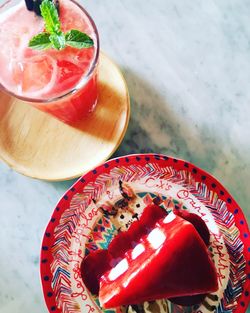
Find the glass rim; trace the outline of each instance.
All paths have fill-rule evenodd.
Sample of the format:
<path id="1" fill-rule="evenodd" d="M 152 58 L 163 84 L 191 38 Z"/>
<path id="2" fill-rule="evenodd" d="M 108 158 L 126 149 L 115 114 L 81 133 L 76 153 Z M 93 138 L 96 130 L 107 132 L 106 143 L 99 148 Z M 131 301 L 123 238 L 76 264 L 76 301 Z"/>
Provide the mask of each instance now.
<path id="1" fill-rule="evenodd" d="M 37 103 L 41 103 L 47 104 L 45 103 L 55 102 L 74 94 L 84 87 L 90 79 L 98 64 L 99 57 L 100 51 L 99 40 L 99 36 L 97 28 L 94 21 L 90 15 L 81 4 L 78 3 L 77 0 L 68 0 L 70 1 L 76 5 L 86 16 L 90 22 L 91 25 L 94 31 L 94 33 L 96 37 L 96 44 L 95 55 L 92 61 L 92 63 L 87 73 L 82 76 L 80 80 L 75 86 L 65 93 L 61 94 L 61 95 L 49 98 L 44 99 L 40 98 L 35 98 L 24 96 L 19 95 L 14 92 L 11 91 L 5 87 L 0 83 L 0 86 L 2 90 L 11 95 L 23 101 Z"/>

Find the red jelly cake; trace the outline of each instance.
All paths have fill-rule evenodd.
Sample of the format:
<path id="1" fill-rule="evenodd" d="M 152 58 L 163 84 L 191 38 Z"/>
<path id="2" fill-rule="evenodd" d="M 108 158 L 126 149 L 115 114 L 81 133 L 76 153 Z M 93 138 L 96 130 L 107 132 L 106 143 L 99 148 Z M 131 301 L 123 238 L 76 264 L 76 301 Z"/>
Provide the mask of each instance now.
<path id="1" fill-rule="evenodd" d="M 136 304 L 166 298 L 183 305 L 193 304 L 203 299 L 205 294 L 213 292 L 218 289 L 216 270 L 207 250 L 209 242 L 209 232 L 205 223 L 198 215 L 189 213 L 183 210 L 175 211 L 169 214 L 159 206 L 154 204 L 146 207 L 139 220 L 133 223 L 128 231 L 119 233 L 111 242 L 107 250 L 94 251 L 84 258 L 81 269 L 84 283 L 91 292 L 99 295 L 100 305 L 105 308 L 112 308 L 123 305 Z"/>

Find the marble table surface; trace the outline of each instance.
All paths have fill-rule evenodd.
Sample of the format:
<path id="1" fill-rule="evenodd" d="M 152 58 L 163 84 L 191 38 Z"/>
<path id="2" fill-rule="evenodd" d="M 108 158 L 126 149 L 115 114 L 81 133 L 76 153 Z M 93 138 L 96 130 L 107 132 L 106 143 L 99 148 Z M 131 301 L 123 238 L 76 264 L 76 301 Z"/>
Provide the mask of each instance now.
<path id="1" fill-rule="evenodd" d="M 227 0 L 215 1 L 195 0 L 191 1 L 179 0 L 101 0 L 89 1 L 85 0 L 84 5 L 95 20 L 100 33 L 102 49 L 117 62 L 124 74 L 130 91 L 132 110 L 131 118 L 127 133 L 115 156 L 141 152 L 152 152 L 163 153 L 190 161 L 210 172 L 220 180 L 236 199 L 250 221 L 250 101 L 250 30 L 249 17 L 250 3 L 246 0 Z M 37 313 L 47 312 L 41 290 L 39 274 L 39 262 L 40 244 L 44 229 L 56 203 L 73 181 L 52 183 L 34 180 L 23 176 L 10 169 L 4 164 L 0 162 L 0 214 L 1 218 L 0 239 L 0 313 L 28 312 Z"/>

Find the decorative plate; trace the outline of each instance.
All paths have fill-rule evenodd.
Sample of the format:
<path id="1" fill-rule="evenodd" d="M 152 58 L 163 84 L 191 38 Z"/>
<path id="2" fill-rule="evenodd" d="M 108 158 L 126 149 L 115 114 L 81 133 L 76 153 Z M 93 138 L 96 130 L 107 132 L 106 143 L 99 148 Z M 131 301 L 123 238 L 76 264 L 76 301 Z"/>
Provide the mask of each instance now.
<path id="1" fill-rule="evenodd" d="M 219 182 L 206 172 L 187 162 L 162 155 L 145 154 L 122 157 L 111 160 L 89 172 L 77 181 L 65 194 L 59 202 L 54 211 L 45 233 L 42 245 L 41 256 L 41 277 L 45 301 L 50 312 L 71 313 L 79 313 L 102 312 L 97 297 L 90 294 L 84 285 L 81 278 L 80 267 L 83 257 L 92 250 L 106 248 L 119 229 L 127 229 L 132 222 L 140 215 L 144 207 L 156 198 L 169 213 L 174 208 L 182 208 L 200 215 L 206 222 L 211 234 L 211 244 L 209 249 L 217 269 L 219 288 L 217 293 L 209 294 L 201 304 L 196 306 L 186 307 L 175 305 L 165 300 L 150 303 L 146 302 L 139 307 L 122 307 L 115 310 L 103 310 L 108 313 L 123 312 L 191 313 L 228 312 L 241 313 L 245 312 L 249 304 L 250 280 L 250 238 L 248 226 L 242 211 L 233 198 Z M 124 206 L 119 205 L 123 197 L 124 191 L 132 195 L 132 199 Z"/>

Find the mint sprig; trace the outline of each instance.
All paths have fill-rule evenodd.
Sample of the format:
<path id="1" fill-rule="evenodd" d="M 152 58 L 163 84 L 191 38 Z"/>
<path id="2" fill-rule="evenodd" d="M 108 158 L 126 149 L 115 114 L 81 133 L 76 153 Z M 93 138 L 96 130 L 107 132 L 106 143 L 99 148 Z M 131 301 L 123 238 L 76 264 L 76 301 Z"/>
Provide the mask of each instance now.
<path id="1" fill-rule="evenodd" d="M 41 14 L 44 20 L 45 24 L 45 32 L 40 33 L 32 38 L 29 42 L 29 47 L 36 50 L 44 50 L 49 48 L 53 48 L 58 50 L 62 50 L 67 46 L 71 46 L 79 49 L 92 47 L 94 44 L 93 40 L 85 33 L 78 30 L 71 30 L 64 34 L 61 29 L 61 25 L 56 7 L 51 0 L 43 0 L 40 6 Z"/>

